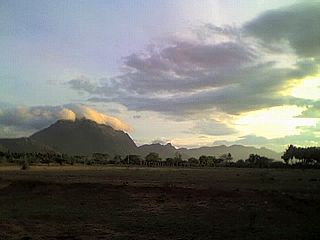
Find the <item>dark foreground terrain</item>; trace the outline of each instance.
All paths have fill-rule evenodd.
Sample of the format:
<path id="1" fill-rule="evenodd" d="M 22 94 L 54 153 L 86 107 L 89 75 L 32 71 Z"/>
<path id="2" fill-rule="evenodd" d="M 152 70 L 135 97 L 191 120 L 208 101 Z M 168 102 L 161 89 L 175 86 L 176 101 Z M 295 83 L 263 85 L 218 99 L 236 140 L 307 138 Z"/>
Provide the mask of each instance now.
<path id="1" fill-rule="evenodd" d="M 320 239 L 320 170 L 264 169 L 234 169 L 230 168 L 208 169 L 176 169 L 96 167 L 32 167 L 24 172 L 17 167 L 0 167 L 0 239 L 102 239 L 209 239 Z"/>

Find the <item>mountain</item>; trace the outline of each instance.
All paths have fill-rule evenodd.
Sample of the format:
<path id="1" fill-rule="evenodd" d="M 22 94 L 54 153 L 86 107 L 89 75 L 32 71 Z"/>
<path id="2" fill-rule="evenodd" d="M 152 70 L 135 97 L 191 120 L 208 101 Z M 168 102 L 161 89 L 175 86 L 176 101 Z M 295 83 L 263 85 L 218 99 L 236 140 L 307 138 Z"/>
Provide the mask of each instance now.
<path id="1" fill-rule="evenodd" d="M 0 147 L 0 151 L 21 152 L 54 152 L 54 149 L 50 147 L 40 143 L 35 140 L 28 138 L 16 138 L 14 139 L 0 139 Z"/>
<path id="2" fill-rule="evenodd" d="M 4 146 L 0 144 L 0 152 L 4 152 L 8 151 L 8 149 L 4 147 Z"/>
<path id="3" fill-rule="evenodd" d="M 277 160 L 280 160 L 280 153 L 275 152 L 266 148 L 258 148 L 240 145 L 224 146 L 226 145 L 207 147 L 194 148 L 192 149 L 182 148 L 178 149 L 170 144 L 163 145 L 159 144 L 155 144 L 143 145 L 139 147 L 139 154 L 142 156 L 146 156 L 149 152 L 154 152 L 158 153 L 162 159 L 170 157 L 174 157 L 177 152 L 181 153 L 183 159 L 188 159 L 189 157 L 193 157 L 198 158 L 202 155 L 207 155 L 214 156 L 218 157 L 224 154 L 230 153 L 235 161 L 240 159 L 244 160 L 248 158 L 250 154 L 256 154 Z"/>
<path id="4" fill-rule="evenodd" d="M 281 159 L 281 154 L 266 148 L 258 148 L 240 145 L 234 145 L 228 146 L 222 145 L 220 146 L 204 147 L 189 149 L 179 149 L 180 152 L 190 156 L 198 158 L 202 155 L 209 155 L 218 157 L 222 155 L 223 154 L 230 153 L 235 161 L 240 159 L 244 160 L 248 158 L 250 154 L 258 154 L 258 155 L 267 157 L 272 159 L 279 160 Z"/>
<path id="5" fill-rule="evenodd" d="M 184 148 L 177 149 L 169 143 L 165 145 L 162 145 L 158 143 L 156 144 L 143 145 L 139 147 L 139 155 L 144 156 L 151 152 L 155 152 L 159 154 L 162 159 L 170 157 L 174 157 L 177 152 L 181 153 L 183 159 L 188 159 L 189 157 L 193 157 L 198 158 L 202 155 L 207 155 L 214 156 L 218 157 L 224 154 L 231 153 L 235 161 L 240 159 L 244 159 L 244 160 L 248 158 L 250 154 L 256 154 L 277 160 L 280 160 L 280 153 L 275 152 L 266 148 L 258 148 L 240 145 L 224 146 L 226 145 L 207 147 L 203 147 L 190 149 Z"/>
<path id="6" fill-rule="evenodd" d="M 144 157 L 151 152 L 155 152 L 159 154 L 162 159 L 174 157 L 177 152 L 181 153 L 183 159 L 187 159 L 190 157 L 194 157 L 198 158 L 202 155 L 209 155 L 218 157 L 224 154 L 230 153 L 235 161 L 239 159 L 247 159 L 250 154 L 256 154 L 277 160 L 280 160 L 281 154 L 265 148 L 257 148 L 240 145 L 224 146 L 226 145 L 207 147 L 203 147 L 190 149 L 182 148 L 178 149 L 169 143 L 165 145 L 155 144 L 143 145 L 138 148 L 134 142 L 127 133 L 114 129 L 108 125 L 100 124 L 88 119 L 78 119 L 74 121 L 66 120 L 59 120 L 47 128 L 35 133 L 28 138 L 6 139 L 0 139 L 0 151 L 23 152 L 53 152 L 53 151 L 75 155 L 90 155 L 93 153 L 107 153 L 111 155 L 119 154 L 123 156 L 129 154 L 138 154 Z"/>
<path id="7" fill-rule="evenodd" d="M 174 146 L 169 143 L 165 145 L 162 145 L 158 143 L 154 144 L 149 144 L 143 145 L 139 147 L 139 154 L 143 157 L 152 152 L 158 153 L 161 158 L 164 159 L 169 158 L 173 158 L 178 151 Z M 182 154 L 182 156 L 185 160 L 186 159 L 190 157 L 185 154 Z"/>
<path id="8" fill-rule="evenodd" d="M 97 152 L 102 153 L 107 153 L 111 155 L 115 155 L 117 154 L 124 155 L 138 152 L 138 149 L 134 142 L 127 133 L 119 130 L 115 130 L 111 127 L 103 124 L 99 124 L 91 120 L 85 119 L 78 119 L 74 121 L 66 120 L 59 120 L 47 128 L 40 131 L 30 136 L 31 139 L 53 148 L 60 152 L 75 155 L 90 155 Z"/>

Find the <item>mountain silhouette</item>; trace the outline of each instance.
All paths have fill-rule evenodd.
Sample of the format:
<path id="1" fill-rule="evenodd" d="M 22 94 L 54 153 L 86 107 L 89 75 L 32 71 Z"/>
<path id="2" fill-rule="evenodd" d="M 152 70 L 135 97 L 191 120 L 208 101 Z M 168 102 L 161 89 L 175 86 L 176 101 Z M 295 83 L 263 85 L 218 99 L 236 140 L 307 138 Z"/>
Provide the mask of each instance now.
<path id="1" fill-rule="evenodd" d="M 0 144 L 0 152 L 4 152 L 8 151 L 8 149 L 4 147 L 4 146 Z"/>
<path id="2" fill-rule="evenodd" d="M 91 155 L 94 153 L 108 153 L 110 156 L 119 155 L 137 154 L 144 157 L 151 152 L 157 152 L 162 159 L 173 158 L 178 151 L 184 160 L 190 157 L 198 158 L 202 155 L 208 155 L 218 157 L 224 154 L 230 153 L 235 161 L 241 159 L 247 159 L 250 154 L 256 154 L 277 160 L 280 160 L 281 154 L 266 148 L 257 148 L 240 145 L 224 146 L 226 145 L 207 147 L 203 147 L 190 149 L 184 148 L 177 148 L 170 144 L 162 145 L 158 143 L 154 144 L 148 144 L 137 147 L 135 143 L 128 134 L 120 130 L 115 130 L 110 126 L 103 124 L 99 124 L 94 121 L 83 118 L 74 121 L 68 120 L 59 120 L 47 128 L 35 133 L 28 138 L 4 139 L 0 139 L 0 151 L 23 152 L 53 152 L 64 153 L 72 155 Z"/>
<path id="3" fill-rule="evenodd" d="M 266 148 L 258 148 L 240 145 L 224 146 L 226 145 L 207 147 L 202 147 L 190 149 L 184 148 L 176 148 L 170 144 L 162 145 L 158 143 L 156 144 L 143 145 L 139 147 L 141 156 L 145 156 L 147 154 L 151 152 L 155 152 L 159 154 L 159 156 L 163 159 L 170 157 L 174 157 L 177 151 L 181 154 L 183 159 L 188 159 L 189 157 L 193 157 L 198 158 L 202 155 L 213 156 L 218 157 L 224 154 L 230 153 L 235 161 L 240 159 L 244 160 L 248 158 L 250 154 L 256 154 L 267 157 L 272 159 L 279 160 L 281 159 L 281 154 Z"/>
<path id="4" fill-rule="evenodd" d="M 198 158 L 202 155 L 206 155 L 219 157 L 220 156 L 224 154 L 229 153 L 231 154 L 234 160 L 244 159 L 242 160 L 244 160 L 248 158 L 250 154 L 258 154 L 258 155 L 267 157 L 272 159 L 279 160 L 281 159 L 281 154 L 271 150 L 263 147 L 261 148 L 239 145 L 230 145 L 232 146 L 219 145 L 221 146 L 203 147 L 190 149 L 182 148 L 177 150 L 183 154 L 184 154 L 188 155 L 192 157 Z"/>
<path id="5" fill-rule="evenodd" d="M 146 144 L 139 147 L 139 154 L 142 156 L 146 156 L 148 153 L 153 152 L 158 153 L 161 158 L 164 159 L 169 158 L 173 158 L 178 151 L 179 153 L 179 150 L 177 149 L 170 143 L 163 145 L 159 143 L 154 143 L 156 144 Z M 189 158 L 190 157 L 186 154 L 182 154 L 182 158 L 185 159 Z"/>
<path id="6" fill-rule="evenodd" d="M 40 131 L 30 136 L 31 139 L 51 147 L 59 152 L 76 155 L 90 155 L 93 153 L 107 153 L 111 155 L 115 155 L 118 154 L 123 155 L 135 153 L 137 152 L 137 147 L 134 142 L 127 133 L 119 130 L 115 130 L 110 126 L 102 124 L 99 124 L 91 120 L 86 119 L 78 119 L 74 121 L 66 120 L 59 120 L 47 128 Z"/>

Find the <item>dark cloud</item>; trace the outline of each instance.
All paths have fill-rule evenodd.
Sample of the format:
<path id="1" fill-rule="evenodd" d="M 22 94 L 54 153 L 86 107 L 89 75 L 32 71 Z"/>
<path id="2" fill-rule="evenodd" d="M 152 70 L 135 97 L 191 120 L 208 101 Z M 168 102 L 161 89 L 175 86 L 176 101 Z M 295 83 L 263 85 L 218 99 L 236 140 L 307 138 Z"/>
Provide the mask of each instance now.
<path id="1" fill-rule="evenodd" d="M 73 89 L 86 92 L 89 93 L 96 93 L 97 89 L 97 86 L 88 79 L 84 77 L 78 77 L 80 78 L 73 79 L 68 82 L 68 83 Z"/>
<path id="2" fill-rule="evenodd" d="M 320 15 L 320 2 L 314 2 L 312 3 L 304 3 L 285 8 L 269 11 L 263 14 L 257 18 L 251 21 L 244 26 L 244 29 L 250 34 L 261 39 L 263 41 L 267 43 L 273 43 L 277 44 L 283 41 L 288 41 L 291 46 L 296 52 L 299 55 L 305 57 L 315 57 L 319 58 L 320 50 L 320 27 L 319 23 Z"/>
<path id="3" fill-rule="evenodd" d="M 205 110 L 216 111 L 221 111 L 231 114 L 237 114 L 258 109 L 284 105 L 291 105 L 306 106 L 310 103 L 306 100 L 283 95 L 282 91 L 286 89 L 291 83 L 292 79 L 300 79 L 317 74 L 320 61 L 317 57 L 320 49 L 319 40 L 319 4 L 305 4 L 277 10 L 269 11 L 240 28 L 230 27 L 219 27 L 209 24 L 204 25 L 192 31 L 190 37 L 173 38 L 162 44 L 140 54 L 132 54 L 124 59 L 124 73 L 109 79 L 102 79 L 95 85 L 85 79 L 75 79 L 69 82 L 72 88 L 85 91 L 90 94 L 89 100 L 93 102 L 114 102 L 122 104 L 130 110 L 140 111 L 145 110 L 160 112 L 171 115 L 186 116 Z M 296 51 L 296 55 L 282 45 L 288 43 Z"/>
<path id="4" fill-rule="evenodd" d="M 211 89 L 188 93 L 182 93 L 166 97 L 156 97 L 151 95 L 133 95 L 117 96 L 109 98 L 93 98 L 89 100 L 96 102 L 113 101 L 121 103 L 131 110 L 141 111 L 145 110 L 154 111 L 176 115 L 185 114 L 191 114 L 210 109 L 221 111 L 231 114 L 235 114 L 269 107 L 285 105 L 297 105 L 302 106 L 306 105 L 308 101 L 292 97 L 279 95 L 279 91 L 283 90 L 288 79 L 304 77 L 313 71 L 313 67 L 305 68 L 305 64 L 297 65 L 295 69 L 283 68 L 274 69 L 272 63 L 265 64 L 249 67 L 232 75 L 234 83 Z"/>

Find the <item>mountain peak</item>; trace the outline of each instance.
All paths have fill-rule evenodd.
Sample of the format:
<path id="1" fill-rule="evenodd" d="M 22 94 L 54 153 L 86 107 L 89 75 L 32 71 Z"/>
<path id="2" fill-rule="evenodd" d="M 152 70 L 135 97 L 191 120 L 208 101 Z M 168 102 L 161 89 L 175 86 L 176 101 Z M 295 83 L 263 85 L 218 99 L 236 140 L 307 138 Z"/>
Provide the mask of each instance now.
<path id="1" fill-rule="evenodd" d="M 91 119 L 81 118 L 74 121 L 66 120 L 59 120 L 47 128 L 40 131 L 32 135 L 30 138 L 37 141 L 52 147 L 63 153 L 90 155 L 95 152 L 106 153 L 113 155 L 118 154 L 122 155 L 136 152 L 137 148 L 135 144 L 128 134 L 122 131 L 113 129 L 111 126 L 97 123 Z"/>

